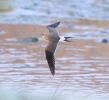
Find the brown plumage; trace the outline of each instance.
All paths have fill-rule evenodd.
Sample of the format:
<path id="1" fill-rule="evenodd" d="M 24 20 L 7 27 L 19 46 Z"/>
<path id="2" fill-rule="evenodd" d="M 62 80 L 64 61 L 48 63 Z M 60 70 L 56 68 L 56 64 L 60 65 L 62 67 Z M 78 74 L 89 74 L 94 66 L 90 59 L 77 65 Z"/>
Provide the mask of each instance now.
<path id="1" fill-rule="evenodd" d="M 56 74 L 55 73 L 55 60 L 54 53 L 56 49 L 59 39 L 58 37 L 58 40 L 54 42 L 53 41 L 49 41 L 49 43 L 45 50 L 46 57 L 50 70 L 52 75 Z"/>
<path id="2" fill-rule="evenodd" d="M 56 23 L 46 26 L 46 27 L 49 31 L 49 33 L 47 34 L 42 34 L 42 37 L 47 40 L 49 41 L 49 42 L 45 50 L 46 59 L 47 61 L 52 75 L 55 75 L 55 60 L 54 53 L 57 47 L 57 45 L 60 39 L 58 32 L 56 29 L 56 28 L 60 23 L 61 22 L 56 22 Z M 64 41 L 68 41 L 69 42 L 67 39 L 67 36 Z M 69 36 L 68 38 L 70 38 Z"/>
<path id="3" fill-rule="evenodd" d="M 55 61 L 54 54 L 52 52 L 45 50 L 46 57 L 50 70 L 52 75 L 56 74 L 55 73 Z"/>
<path id="4" fill-rule="evenodd" d="M 60 38 L 58 34 L 58 32 L 55 28 L 61 23 L 59 22 L 49 25 L 46 27 L 49 31 L 49 33 L 47 34 L 42 34 L 42 37 L 47 40 L 49 41 L 49 42 L 45 50 L 46 59 L 48 63 L 51 73 L 53 76 L 55 73 L 55 60 L 54 53 L 55 51 Z"/>

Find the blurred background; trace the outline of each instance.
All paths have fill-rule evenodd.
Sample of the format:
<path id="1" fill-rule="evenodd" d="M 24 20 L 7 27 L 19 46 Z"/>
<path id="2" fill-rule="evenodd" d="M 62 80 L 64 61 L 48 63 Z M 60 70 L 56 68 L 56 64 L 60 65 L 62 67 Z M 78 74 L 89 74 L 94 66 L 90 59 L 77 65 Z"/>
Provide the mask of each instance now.
<path id="1" fill-rule="evenodd" d="M 75 100 L 79 97 L 84 97 L 91 94 L 93 95 L 87 97 L 86 100 L 108 100 L 109 96 L 109 36 L 109 0 L 0 0 L 0 70 L 0 79 L 1 83 L 6 83 L 9 85 L 18 85 L 28 90 L 28 93 L 38 95 L 43 94 L 47 94 L 47 91 L 51 91 L 55 90 L 61 81 L 61 84 L 58 91 L 64 94 L 69 94 L 74 93 L 70 97 Z M 69 36 L 74 37 L 70 43 L 60 42 L 58 46 L 57 50 L 55 54 L 56 58 L 55 57 L 56 65 L 56 75 L 53 77 L 50 72 L 46 61 L 45 54 L 45 48 L 48 42 L 44 40 L 40 37 L 40 34 L 49 32 L 48 31 L 45 26 L 53 23 L 58 21 L 62 22 L 61 23 L 58 28 L 59 34 L 62 36 Z"/>

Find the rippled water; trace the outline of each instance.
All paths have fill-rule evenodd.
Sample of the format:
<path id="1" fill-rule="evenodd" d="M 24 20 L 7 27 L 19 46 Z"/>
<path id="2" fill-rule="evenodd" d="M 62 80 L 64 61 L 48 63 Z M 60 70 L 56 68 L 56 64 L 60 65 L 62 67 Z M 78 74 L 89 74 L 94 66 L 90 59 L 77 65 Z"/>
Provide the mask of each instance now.
<path id="1" fill-rule="evenodd" d="M 69 0 L 65 1 L 59 0 L 26 0 L 13 0 L 14 2 L 14 10 L 10 13 L 4 13 L 0 14 L 0 22 L 3 23 L 14 23 L 32 24 L 30 23 L 39 24 L 44 24 L 44 23 L 52 20 L 53 21 L 58 20 L 63 21 L 70 21 L 74 19 L 72 18 L 82 18 L 96 20 L 96 19 L 109 20 L 109 1 L 107 0 Z"/>
<path id="2" fill-rule="evenodd" d="M 52 1 L 50 0 L 42 0 L 38 1 L 34 0 L 31 3 L 31 0 L 21 2 L 20 0 L 15 3 L 15 8 L 12 12 L 4 13 L 0 13 L 0 22 L 4 24 L 0 24 L 0 69 L 1 67 L 0 74 L 0 81 L 12 85 L 18 85 L 28 90 L 30 94 L 40 95 L 41 94 L 47 94 L 47 92 L 53 92 L 57 88 L 59 83 L 61 82 L 58 92 L 59 91 L 64 94 L 71 94 L 70 97 L 77 100 L 78 97 L 85 96 L 90 96 L 85 100 L 99 100 L 101 99 L 108 100 L 109 96 L 109 37 L 109 23 L 108 18 L 109 14 L 107 9 L 109 4 L 108 0 L 89 0 L 91 1 L 85 0 L 68 0 L 64 2 L 61 0 Z M 44 50 L 48 42 L 40 38 L 40 33 L 48 32 L 45 26 L 52 21 L 56 21 L 58 20 L 62 21 L 58 29 L 61 36 L 71 36 L 75 38 L 70 40 L 74 42 L 67 43 L 63 42 L 59 43 L 55 56 L 56 62 L 56 75 L 54 76 L 51 75 L 45 58 Z M 56 9 L 53 8 L 56 6 Z M 30 24 L 32 25 L 25 25 Z"/>
<path id="3" fill-rule="evenodd" d="M 108 96 L 109 88 L 108 90 L 109 68 L 109 54 L 108 50 L 109 44 L 107 43 L 102 43 L 102 41 L 95 40 L 99 38 L 99 37 L 95 36 L 98 34 L 84 34 L 87 36 L 82 38 L 80 34 L 81 33 L 76 33 L 72 32 L 72 36 L 74 36 L 73 42 L 68 43 L 62 42 L 59 43 L 57 51 L 55 55 L 56 57 L 56 75 L 53 77 L 50 73 L 45 57 L 44 50 L 48 42 L 44 40 L 39 37 L 39 31 L 35 33 L 34 32 L 34 31 L 28 29 L 29 33 L 23 32 L 23 35 L 22 32 L 21 27 L 17 26 L 17 30 L 20 30 L 18 34 L 15 28 L 15 25 L 1 25 L 2 29 L 5 33 L 1 34 L 0 43 L 1 48 L 0 49 L 0 66 L 1 70 L 0 71 L 1 75 L 0 77 L 0 81 L 6 83 L 13 85 L 18 84 L 24 87 L 24 88 L 28 87 L 29 92 L 34 94 L 38 89 L 38 94 L 42 93 L 46 91 L 52 91 L 57 87 L 60 82 L 62 82 L 60 88 L 61 91 L 66 91 L 66 94 L 69 94 L 75 91 L 75 95 L 79 95 L 86 92 L 89 93 L 88 96 L 91 93 L 93 93 L 93 98 L 107 98 Z M 37 36 L 39 41 L 29 41 L 35 38 L 28 38 L 30 35 L 30 37 L 34 34 Z M 60 30 L 60 35 L 67 35 L 71 36 L 71 32 L 69 33 L 65 33 L 61 32 L 64 29 L 58 29 Z M 104 36 L 108 36 L 109 34 L 107 33 L 106 33 L 102 35 Z M 22 25 L 23 29 L 26 27 Z M 86 38 L 88 36 L 91 38 Z M 42 28 L 45 26 L 41 26 Z M 32 28 L 34 27 L 33 25 Z M 7 30 L 9 29 L 10 31 Z M 25 40 L 27 41 L 22 41 Z"/>

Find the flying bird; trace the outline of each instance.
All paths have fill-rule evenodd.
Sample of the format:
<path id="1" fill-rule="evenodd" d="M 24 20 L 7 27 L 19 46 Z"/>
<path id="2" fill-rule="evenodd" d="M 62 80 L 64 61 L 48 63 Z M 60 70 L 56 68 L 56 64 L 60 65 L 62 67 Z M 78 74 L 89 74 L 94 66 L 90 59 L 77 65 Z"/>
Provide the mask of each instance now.
<path id="1" fill-rule="evenodd" d="M 54 53 L 57 47 L 57 45 L 60 39 L 60 37 L 56 28 L 57 28 L 60 23 L 61 22 L 56 22 L 56 23 L 46 26 L 46 27 L 49 31 L 49 33 L 45 34 L 41 34 L 41 36 L 45 39 L 49 41 L 49 42 L 46 48 L 45 49 L 46 60 L 47 60 L 51 73 L 54 77 L 55 73 L 55 60 Z M 74 38 L 72 37 L 64 37 L 64 41 L 68 42 L 72 42 L 67 39 L 69 38 Z"/>

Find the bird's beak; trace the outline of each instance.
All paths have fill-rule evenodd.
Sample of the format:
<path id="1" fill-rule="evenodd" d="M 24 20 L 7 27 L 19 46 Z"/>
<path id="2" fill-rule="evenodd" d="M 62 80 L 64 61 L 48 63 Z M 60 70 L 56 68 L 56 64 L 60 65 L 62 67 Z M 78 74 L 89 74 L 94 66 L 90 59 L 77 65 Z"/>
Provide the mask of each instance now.
<path id="1" fill-rule="evenodd" d="M 41 37 L 43 37 L 43 34 L 40 34 Z"/>

